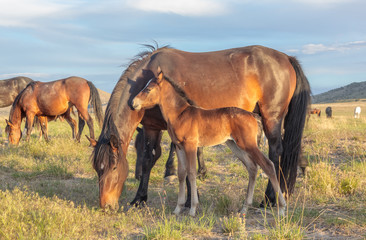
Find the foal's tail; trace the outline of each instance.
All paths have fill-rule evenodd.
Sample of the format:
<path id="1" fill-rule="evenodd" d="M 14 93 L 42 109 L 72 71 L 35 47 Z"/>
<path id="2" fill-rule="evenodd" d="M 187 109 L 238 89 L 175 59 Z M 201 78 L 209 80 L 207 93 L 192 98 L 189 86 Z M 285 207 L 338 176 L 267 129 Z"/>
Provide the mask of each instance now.
<path id="1" fill-rule="evenodd" d="M 296 79 L 297 79 L 295 91 L 288 108 L 288 112 L 285 118 L 284 125 L 283 150 L 280 164 L 282 171 L 280 174 L 282 175 L 280 183 L 281 185 L 281 189 L 290 194 L 292 193 L 296 182 L 298 161 L 299 161 L 301 150 L 301 141 L 303 133 L 307 111 L 309 105 L 311 100 L 310 97 L 311 92 L 309 83 L 299 63 L 295 57 L 289 57 L 289 60 L 293 67 L 296 73 Z"/>
<path id="2" fill-rule="evenodd" d="M 101 100 L 97 89 L 92 82 L 88 81 L 86 82 L 88 83 L 90 90 L 90 97 L 89 101 L 94 110 L 99 126 L 102 126 L 104 117 Z"/>

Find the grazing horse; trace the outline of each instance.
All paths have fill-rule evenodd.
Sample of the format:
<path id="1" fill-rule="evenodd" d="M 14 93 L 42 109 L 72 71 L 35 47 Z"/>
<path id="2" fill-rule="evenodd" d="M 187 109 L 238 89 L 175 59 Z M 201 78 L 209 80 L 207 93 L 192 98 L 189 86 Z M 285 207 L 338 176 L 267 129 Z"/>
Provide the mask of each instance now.
<path id="1" fill-rule="evenodd" d="M 179 215 L 185 203 L 185 179 L 187 175 L 191 185 L 191 191 L 192 195 L 191 206 L 189 214 L 195 216 L 198 203 L 198 198 L 196 188 L 196 155 L 198 147 L 218 145 L 225 142 L 228 146 L 244 164 L 248 170 L 249 174 L 249 181 L 246 201 L 241 212 L 246 213 L 247 208 L 253 203 L 253 194 L 258 165 L 262 168 L 269 178 L 275 191 L 279 197 L 279 210 L 282 215 L 285 209 L 286 203 L 281 191 L 276 174 L 274 164 L 261 153 L 257 145 L 258 123 L 253 113 L 238 108 L 230 107 L 211 110 L 206 110 L 189 105 L 188 102 L 194 103 L 187 98 L 183 90 L 167 78 L 165 79 L 161 71 L 157 77 L 150 80 L 146 86 L 132 101 L 132 106 L 135 110 L 148 109 L 158 104 L 162 112 L 164 118 L 168 124 L 168 131 L 172 140 L 177 147 L 176 149 L 178 157 L 178 172 L 179 186 L 178 201 L 174 213 Z"/>
<path id="2" fill-rule="evenodd" d="M 361 107 L 360 106 L 356 106 L 358 107 L 355 107 L 354 112 L 354 118 L 360 118 L 361 111 Z"/>
<path id="3" fill-rule="evenodd" d="M 315 114 L 318 115 L 319 118 L 321 115 L 321 110 L 316 108 L 313 109 L 310 109 L 308 113 L 309 117 L 310 117 L 311 114 Z"/>
<path id="4" fill-rule="evenodd" d="M 78 110 L 79 120 L 79 129 L 76 138 L 79 141 L 86 121 L 88 125 L 91 137 L 94 138 L 94 132 L 93 121 L 87 110 L 89 101 L 96 110 L 96 116 L 100 125 L 103 117 L 101 102 L 98 91 L 92 83 L 82 78 L 76 77 L 70 77 L 65 79 L 49 82 L 31 82 L 26 88 L 21 91 L 14 101 L 9 116 L 9 122 L 7 119 L 7 130 L 9 134 L 9 142 L 14 145 L 18 144 L 21 137 L 21 132 L 20 127 L 22 119 L 26 116 L 27 132 L 26 140 L 29 140 L 33 122 L 34 116 L 42 117 L 43 124 L 40 125 L 46 139 L 47 134 L 45 121 L 53 120 L 60 116 L 64 117 L 71 126 L 73 137 L 76 135 L 76 122 L 71 117 L 72 107 L 74 106 Z"/>
<path id="5" fill-rule="evenodd" d="M 23 77 L 19 76 L 21 77 L 16 77 L 9 79 L 4 80 L 0 80 L 0 108 L 6 107 L 11 105 L 14 101 L 17 95 L 31 82 L 33 82 L 33 80 L 27 77 Z"/>
<path id="6" fill-rule="evenodd" d="M 326 113 L 327 118 L 332 118 L 332 108 L 329 106 L 328 106 L 325 111 Z"/>
<path id="7" fill-rule="evenodd" d="M 166 47 L 143 53 L 125 70 L 113 91 L 107 107 L 104 123 L 98 141 L 93 140 L 95 147 L 93 154 L 93 166 L 99 176 L 99 198 L 101 207 L 118 208 L 118 200 L 128 173 L 128 163 L 126 157 L 128 146 L 134 132 L 141 120 L 147 116 L 155 120 L 160 126 L 166 124 L 159 110 L 155 108 L 147 110 L 133 111 L 131 107 L 131 101 L 146 85 L 148 81 L 158 74 L 158 65 L 167 77 L 184 90 L 188 97 L 194 101 L 197 106 L 207 109 L 211 109 L 227 107 L 236 107 L 260 114 L 265 134 L 268 140 L 269 148 L 269 159 L 274 163 L 282 191 L 289 194 L 293 191 L 297 175 L 297 168 L 301 146 L 301 142 L 307 110 L 310 100 L 310 88 L 309 83 L 300 65 L 296 59 L 276 50 L 260 46 L 250 46 L 245 47 L 205 53 L 192 53 Z M 145 136 L 147 138 L 146 161 L 141 182 L 137 193 L 132 203 L 145 202 L 147 198 L 147 184 L 151 169 L 154 165 L 156 160 L 151 151 L 159 136 L 159 131 L 157 127 L 144 125 L 147 130 Z M 276 203 L 276 193 L 269 182 L 265 194 L 272 203 Z M 284 121 L 284 135 L 282 139 L 281 132 Z"/>

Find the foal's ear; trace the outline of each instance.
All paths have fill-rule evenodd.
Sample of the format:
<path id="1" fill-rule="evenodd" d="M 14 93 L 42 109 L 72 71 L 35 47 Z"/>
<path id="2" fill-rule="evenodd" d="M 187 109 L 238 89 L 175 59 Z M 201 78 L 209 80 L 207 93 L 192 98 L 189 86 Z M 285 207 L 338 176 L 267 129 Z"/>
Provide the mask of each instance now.
<path id="1" fill-rule="evenodd" d="M 110 142 L 111 147 L 113 151 L 116 151 L 118 148 L 118 144 L 119 140 L 118 139 L 115 135 L 111 135 Z"/>
<path id="2" fill-rule="evenodd" d="M 160 83 L 163 79 L 163 72 L 161 70 L 160 65 L 158 68 L 158 72 L 157 83 Z"/>
<path id="3" fill-rule="evenodd" d="M 90 144 L 90 146 L 95 147 L 96 146 L 98 142 L 94 139 L 89 137 L 86 135 L 85 135 L 88 140 L 89 140 Z"/>

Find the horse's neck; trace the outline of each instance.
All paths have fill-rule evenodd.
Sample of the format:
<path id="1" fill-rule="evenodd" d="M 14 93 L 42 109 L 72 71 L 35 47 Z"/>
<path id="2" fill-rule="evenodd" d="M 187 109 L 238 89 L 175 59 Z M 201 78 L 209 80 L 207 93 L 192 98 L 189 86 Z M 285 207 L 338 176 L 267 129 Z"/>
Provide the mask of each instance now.
<path id="1" fill-rule="evenodd" d="M 176 93 L 174 88 L 170 85 L 172 84 L 166 82 L 161 88 L 161 91 L 160 96 L 161 94 L 160 105 L 159 103 L 164 118 L 168 123 L 173 125 L 179 121 L 179 117 L 182 113 L 182 112 L 191 107 L 183 98 Z"/>

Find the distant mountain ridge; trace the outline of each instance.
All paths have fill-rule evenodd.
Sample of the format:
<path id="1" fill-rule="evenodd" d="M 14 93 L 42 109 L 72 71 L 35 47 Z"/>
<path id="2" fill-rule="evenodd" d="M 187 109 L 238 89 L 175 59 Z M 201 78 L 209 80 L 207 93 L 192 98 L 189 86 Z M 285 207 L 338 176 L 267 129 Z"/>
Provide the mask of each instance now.
<path id="1" fill-rule="evenodd" d="M 314 95 L 312 99 L 312 103 L 328 103 L 341 102 L 356 101 L 365 100 L 366 98 L 366 81 L 362 82 L 355 82 L 345 86 L 331 90 L 327 92 L 316 95 Z"/>

